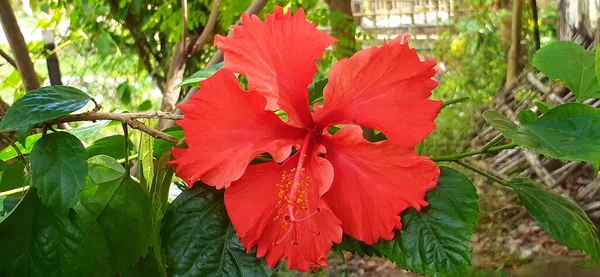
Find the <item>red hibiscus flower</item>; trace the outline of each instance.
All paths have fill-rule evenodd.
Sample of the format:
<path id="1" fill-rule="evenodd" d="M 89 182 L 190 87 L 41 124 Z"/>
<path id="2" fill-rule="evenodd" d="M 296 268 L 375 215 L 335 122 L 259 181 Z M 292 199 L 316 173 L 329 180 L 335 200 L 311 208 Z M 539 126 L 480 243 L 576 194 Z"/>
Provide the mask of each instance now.
<path id="1" fill-rule="evenodd" d="M 243 26 L 236 26 L 231 37 L 216 36 L 216 46 L 224 52 L 225 67 L 200 84 L 201 90 L 186 104 L 180 106 L 185 118 L 177 122 L 183 129 L 189 149 L 173 149 L 175 172 L 191 186 L 198 180 L 219 189 L 225 188 L 225 206 L 242 244 L 250 251 L 256 246 L 256 254 L 273 267 L 282 259 L 287 259 L 288 267 L 304 272 L 315 266 L 327 266 L 326 255 L 334 243 L 340 242 L 343 233 L 369 244 L 394 238 L 394 229 L 401 229 L 400 213 L 409 207 L 418 209 L 428 204 L 424 199 L 425 192 L 436 185 L 440 169 L 428 158 L 419 156 L 414 149 L 435 127 L 434 121 L 443 103 L 427 99 L 437 84 L 433 79 L 435 61 L 422 62 L 407 43 L 408 37 L 399 37 L 380 47 L 371 47 L 336 63 L 329 72 L 329 81 L 324 90 L 324 106 L 315 105 L 312 113 L 309 104 L 307 86 L 312 83 L 316 68 L 315 62 L 335 40 L 307 21 L 301 8 L 293 15 L 279 7 L 264 22 L 255 16 L 243 15 Z M 384 132 L 388 140 L 375 143 L 364 140 L 361 125 Z M 254 158 L 268 152 L 276 162 L 249 165 Z M 244 75 L 248 80 L 248 92 L 240 88 L 234 72 Z M 347 124 L 332 136 L 327 130 L 336 124 Z M 281 121 L 274 110 L 284 110 L 288 116 L 287 122 Z"/>

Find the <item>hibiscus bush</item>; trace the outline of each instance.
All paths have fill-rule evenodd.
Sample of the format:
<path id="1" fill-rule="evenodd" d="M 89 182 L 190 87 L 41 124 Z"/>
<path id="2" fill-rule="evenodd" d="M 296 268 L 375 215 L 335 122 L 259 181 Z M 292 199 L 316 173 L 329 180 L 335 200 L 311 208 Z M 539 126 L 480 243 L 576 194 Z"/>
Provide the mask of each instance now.
<path id="1" fill-rule="evenodd" d="M 596 55 L 571 42 L 554 42 L 536 53 L 533 64 L 546 75 L 565 84 L 580 102 L 554 106 L 538 102 L 540 114 L 530 110 L 521 113 L 517 124 L 495 111 L 484 112 L 485 120 L 503 133 L 480 149 L 435 157 L 420 156 L 416 148 L 436 127 L 434 120 L 449 105 L 461 103 L 431 100 L 435 61 L 421 61 L 406 35 L 364 50 L 333 64 L 326 79 L 314 80 L 317 61 L 336 40 L 307 21 L 301 8 L 293 14 L 277 7 L 264 21 L 246 14 L 230 36 L 216 36 L 216 45 L 224 54 L 224 63 L 193 74 L 182 86 L 199 84 L 200 89 L 187 103 L 180 105 L 183 115 L 158 112 L 132 113 L 107 113 L 87 94 L 73 87 L 51 86 L 31 91 L 14 103 L 0 123 L 0 137 L 11 145 L 0 152 L 2 215 L 0 223 L 0 276 L 270 276 L 283 267 L 302 272 L 328 267 L 328 254 L 347 251 L 363 255 L 386 257 L 402 268 L 429 276 L 468 276 L 471 260 L 471 236 L 478 217 L 477 191 L 469 178 L 456 168 L 472 171 L 513 190 L 530 213 L 553 238 L 589 255 L 588 267 L 598 264 L 600 248 L 597 230 L 582 209 L 568 199 L 522 177 L 503 180 L 468 163 L 466 158 L 521 146 L 551 158 L 592 163 L 597 173 L 600 162 L 600 109 L 580 103 L 600 96 Z M 82 141 L 113 125 L 122 125 L 124 134 L 105 137 L 86 145 Z M 154 119 L 175 120 L 178 127 L 160 131 L 151 127 Z M 92 123 L 69 129 L 56 127 L 79 121 Z M 183 189 L 173 200 L 169 197 L 173 184 Z M 17 141 L 12 141 L 8 131 L 16 131 Z"/>

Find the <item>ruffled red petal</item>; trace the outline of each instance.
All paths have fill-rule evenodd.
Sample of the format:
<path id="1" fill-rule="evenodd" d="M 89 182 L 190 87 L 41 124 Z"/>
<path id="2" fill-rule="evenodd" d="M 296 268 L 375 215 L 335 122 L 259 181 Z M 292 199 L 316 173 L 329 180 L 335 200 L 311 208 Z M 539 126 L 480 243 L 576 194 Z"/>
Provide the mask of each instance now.
<path id="1" fill-rule="evenodd" d="M 293 197 L 290 189 L 295 185 L 289 180 L 293 180 L 300 155 L 296 154 L 281 166 L 273 162 L 250 166 L 241 179 L 233 183 L 225 192 L 225 203 L 228 214 L 237 233 L 248 252 L 256 245 L 258 257 L 264 257 L 270 267 L 274 267 L 280 259 L 287 259 L 288 267 L 300 271 L 307 271 L 316 266 L 329 266 L 326 257 L 333 243 L 340 243 L 342 235 L 342 230 L 340 221 L 323 201 L 321 197 L 323 188 L 328 188 L 333 178 L 333 169 L 330 163 L 324 159 L 317 156 L 313 152 L 308 155 L 299 176 L 301 177 L 296 185 L 297 189 Z M 289 216 L 290 208 L 297 222 L 292 223 Z"/>
<path id="2" fill-rule="evenodd" d="M 403 147 L 412 148 L 422 141 L 435 127 L 434 121 L 440 110 L 442 102 L 427 99 L 437 84 L 431 77 L 435 74 L 434 61 L 421 62 L 414 49 L 409 48 L 407 41 L 409 37 L 399 37 L 380 47 L 373 47 L 360 51 L 350 58 L 341 60 L 332 67 L 329 73 L 329 80 L 324 90 L 324 106 L 315 106 L 315 120 L 320 128 L 325 128 L 332 125 L 352 122 L 382 131 L 389 140 Z"/>
<path id="3" fill-rule="evenodd" d="M 218 48 L 224 52 L 225 67 L 232 69 L 248 78 L 248 88 L 259 92 L 267 98 L 267 109 L 271 110 L 284 109 L 288 115 L 288 123 L 294 126 L 301 127 L 313 126 L 308 103 L 308 92 L 307 87 L 312 81 L 317 68 L 315 61 L 322 56 L 324 50 L 337 40 L 327 34 L 316 29 L 315 25 L 306 20 L 304 12 L 300 7 L 293 16 L 290 11 L 284 14 L 282 7 L 276 7 L 273 14 L 267 16 L 264 22 L 254 15 L 250 16 L 246 13 L 242 17 L 243 26 L 235 26 L 233 35 L 228 37 L 216 36 L 215 41 Z"/>
<path id="4" fill-rule="evenodd" d="M 324 137 L 322 141 L 327 149 L 326 159 L 334 166 L 334 181 L 329 191 L 324 195 L 324 199 L 337 217 L 341 219 L 343 229 L 345 233 L 368 244 L 373 244 L 381 238 L 391 240 L 394 235 L 394 228 L 401 229 L 401 224 L 399 214 L 407 208 L 412 207 L 418 210 L 429 203 L 423 199 L 427 190 L 436 186 L 440 171 L 436 164 L 427 158 L 419 156 L 414 150 L 403 148 L 388 141 L 377 143 L 372 143 L 365 140 L 362 135 L 362 129 L 356 125 L 348 125 L 341 129 L 331 137 Z"/>
<path id="5" fill-rule="evenodd" d="M 241 89 L 233 72 L 229 69 L 221 69 L 210 78 L 200 83 L 202 89 L 195 94 L 189 102 L 178 107 L 184 112 L 184 119 L 177 122 L 184 130 L 187 149 L 174 148 L 172 152 L 175 159 L 169 163 L 175 167 L 177 176 L 181 177 L 191 187 L 199 178 L 205 183 L 219 188 L 228 187 L 232 181 L 239 179 L 252 159 L 263 153 L 269 152 L 279 163 L 289 157 L 292 145 L 301 144 L 306 130 L 295 128 L 286 124 L 272 112 L 264 110 L 265 98 L 256 92 L 248 92 Z"/>

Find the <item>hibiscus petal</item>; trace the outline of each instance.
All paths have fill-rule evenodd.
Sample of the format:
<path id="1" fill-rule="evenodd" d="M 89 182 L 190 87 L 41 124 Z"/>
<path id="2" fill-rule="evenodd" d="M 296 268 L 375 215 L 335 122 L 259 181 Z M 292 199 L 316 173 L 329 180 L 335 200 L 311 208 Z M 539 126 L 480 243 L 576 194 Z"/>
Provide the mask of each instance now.
<path id="1" fill-rule="evenodd" d="M 323 187 L 328 188 L 333 178 L 333 169 L 330 163 L 313 152 L 306 160 L 301 171 L 299 185 L 293 197 L 290 191 L 299 157 L 299 152 L 281 166 L 273 162 L 250 166 L 241 179 L 233 183 L 225 192 L 225 203 L 229 217 L 243 244 L 249 252 L 253 247 L 257 247 L 257 256 L 265 258 L 270 267 L 274 267 L 281 259 L 287 259 L 288 267 L 300 271 L 308 271 L 311 267 L 320 266 L 328 266 L 326 257 L 333 244 L 341 242 L 342 230 L 340 221 L 323 201 L 321 197 Z M 296 223 L 290 221 L 290 207 Z M 286 199 L 286 195 L 290 200 L 289 205 Z"/>
<path id="2" fill-rule="evenodd" d="M 344 127 L 332 136 L 323 138 L 323 143 L 327 149 L 326 159 L 334 166 L 334 181 L 329 191 L 324 195 L 324 199 L 336 216 L 341 219 L 343 229 L 345 233 L 368 244 L 373 244 L 381 238 L 391 240 L 394 235 L 394 228 L 401 228 L 399 213 L 410 207 L 420 210 L 422 206 L 429 205 L 424 199 L 426 191 L 436 186 L 440 171 L 436 164 L 427 158 L 419 156 L 414 150 L 403 148 L 388 141 L 373 143 L 366 141 L 362 136 L 362 129 L 356 125 L 349 125 Z"/>
<path id="3" fill-rule="evenodd" d="M 282 161 L 289 157 L 292 145 L 301 144 L 306 131 L 292 127 L 286 124 L 272 112 L 264 110 L 265 98 L 256 92 L 247 92 L 241 89 L 232 71 L 228 69 L 221 69 L 210 78 L 200 83 L 202 89 L 192 97 L 188 103 L 178 106 L 184 112 L 184 119 L 176 122 L 184 129 L 186 143 L 190 147 L 186 149 L 174 148 L 172 152 L 175 158 L 170 164 L 176 168 L 176 174 L 184 180 L 190 187 L 199 179 L 208 184 L 219 188 L 228 187 L 232 181 L 239 179 L 252 159 L 263 153 L 268 152 L 278 161 Z"/>
<path id="4" fill-rule="evenodd" d="M 267 110 L 274 110 L 282 109 L 286 111 L 289 119 L 288 123 L 294 126 L 302 127 L 313 126 L 309 108 L 307 87 L 312 81 L 317 68 L 315 61 L 322 56 L 324 50 L 337 40 L 327 34 L 316 29 L 315 25 L 306 20 L 304 12 L 300 7 L 293 16 L 289 10 L 284 14 L 282 7 L 276 7 L 273 14 L 267 16 L 264 22 L 254 15 L 243 14 L 242 19 L 243 26 L 235 26 L 232 36 L 225 37 L 217 35 L 215 39 L 217 47 L 224 52 L 225 67 L 232 69 L 248 78 L 248 88 L 259 92 L 267 98 Z"/>
<path id="5" fill-rule="evenodd" d="M 434 121 L 440 110 L 442 102 L 427 99 L 437 84 L 431 77 L 435 74 L 434 61 L 421 62 L 414 48 L 410 49 L 407 43 L 408 37 L 399 37 L 380 47 L 373 47 L 360 51 L 350 58 L 341 60 L 332 67 L 329 73 L 329 80 L 324 90 L 324 106 L 316 105 L 314 116 L 318 126 L 322 129 L 332 125 L 352 122 L 382 131 L 392 142 L 407 148 L 413 148 L 427 136 L 435 127 Z"/>

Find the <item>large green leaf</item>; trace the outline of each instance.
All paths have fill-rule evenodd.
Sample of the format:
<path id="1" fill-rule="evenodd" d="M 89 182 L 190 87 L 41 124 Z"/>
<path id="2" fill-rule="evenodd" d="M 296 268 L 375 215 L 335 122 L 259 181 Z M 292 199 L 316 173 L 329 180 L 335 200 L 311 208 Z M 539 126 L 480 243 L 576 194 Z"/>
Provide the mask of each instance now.
<path id="1" fill-rule="evenodd" d="M 169 265 L 170 276 L 254 276 L 270 276 L 270 270 L 262 259 L 255 258 L 253 254 L 247 254 L 235 232 L 228 218 L 223 201 L 223 192 L 198 183 L 194 189 L 185 191 L 177 197 L 168 209 L 165 215 L 162 234 L 165 251 Z"/>
<path id="2" fill-rule="evenodd" d="M 140 183 L 147 189 L 148 193 L 151 189 L 154 176 L 154 163 L 153 152 L 154 140 L 152 136 L 146 133 L 141 132 L 138 150 L 139 170 Z"/>
<path id="3" fill-rule="evenodd" d="M 99 139 L 95 141 L 89 146 L 86 149 L 89 157 L 102 154 L 110 156 L 116 159 L 122 159 L 126 156 L 125 151 L 125 137 L 122 135 L 114 135 Z M 134 147 L 132 142 L 128 138 L 130 152 Z"/>
<path id="4" fill-rule="evenodd" d="M 487 110 L 483 115 L 487 122 L 502 132 L 505 138 L 536 152 L 551 158 L 576 161 L 584 161 L 596 165 L 600 164 L 600 110 L 583 104 L 575 103 L 568 103 L 553 108 L 537 120 L 529 120 L 519 126 L 497 112 Z"/>
<path id="5" fill-rule="evenodd" d="M 7 277 L 55 277 L 108 276 L 107 262 L 108 252 L 106 248 L 106 242 L 100 232 L 97 224 L 85 210 L 69 210 L 68 214 L 58 213 L 44 206 L 34 189 L 30 189 L 14 211 L 0 223 L 0 244 L 3 248 L 0 252 L 0 276 Z"/>
<path id="6" fill-rule="evenodd" d="M 105 155 L 97 155 L 88 159 L 88 176 L 92 184 L 95 185 L 112 181 L 123 178 L 126 172 L 125 168 L 118 163 L 115 159 L 109 156 Z"/>
<path id="7" fill-rule="evenodd" d="M 30 154 L 31 151 L 35 142 L 41 138 L 42 134 L 33 134 L 35 135 L 28 136 L 26 139 L 26 144 L 25 142 L 26 147 L 24 147 L 19 143 L 20 144 L 15 144 L 22 153 L 24 155 Z M 0 151 L 0 160 L 5 161 L 7 161 L 18 156 L 18 154 L 14 148 L 14 147 L 9 145 L 5 148 L 1 150 Z"/>
<path id="8" fill-rule="evenodd" d="M 27 185 L 27 178 L 23 162 L 20 160 L 8 165 L 6 165 L 2 171 L 0 182 L 0 192 L 6 191 L 25 186 Z"/>
<path id="9" fill-rule="evenodd" d="M 60 208 L 64 210 L 68 208 L 74 207 L 78 200 L 78 196 L 81 189 L 85 187 L 87 171 L 87 155 L 85 149 L 79 139 L 67 132 L 56 132 L 44 136 L 38 140 L 33 149 L 30 157 L 32 176 L 32 185 L 38 189 L 38 193 L 46 206 Z"/>
<path id="10" fill-rule="evenodd" d="M 427 193 L 426 200 L 431 204 L 419 212 L 412 209 L 402 214 L 403 230 L 396 232 L 395 238 L 390 241 L 381 241 L 374 246 L 380 253 L 403 268 L 430 276 L 468 276 L 469 268 L 471 261 L 471 238 L 478 216 L 477 194 L 474 186 L 466 176 L 456 170 L 446 167 L 441 167 L 441 174 L 437 187 Z"/>
<path id="11" fill-rule="evenodd" d="M 175 144 L 171 142 L 165 140 L 157 139 L 158 140 L 154 140 L 153 153 L 154 157 L 159 157 L 163 154 L 162 153 L 171 148 L 175 146 Z M 164 131 L 164 132 L 168 134 L 179 138 L 183 138 L 184 137 L 184 133 L 181 127 L 177 126 L 177 127 L 170 128 Z"/>
<path id="12" fill-rule="evenodd" d="M 210 77 L 220 69 L 223 68 L 224 64 L 225 63 L 221 62 L 204 69 L 202 69 L 193 74 L 182 82 L 175 87 L 177 87 L 198 86 L 198 82 L 199 82 L 206 79 Z"/>
<path id="13" fill-rule="evenodd" d="M 593 267 L 599 262 L 600 248 L 600 243 L 597 230 L 595 226 L 580 207 L 571 201 L 559 195 L 553 193 L 543 188 L 527 179 L 519 178 L 508 182 L 508 185 L 514 189 L 520 200 L 532 216 L 549 235 L 555 239 L 566 244 L 572 248 L 582 251 L 589 254 L 591 258 L 588 265 Z"/>
<path id="14" fill-rule="evenodd" d="M 101 129 L 109 125 L 112 122 L 109 120 L 102 120 L 96 122 L 79 127 L 70 129 L 66 131 L 72 134 L 82 141 L 90 138 L 97 134 Z"/>
<path id="15" fill-rule="evenodd" d="M 595 67 L 595 52 L 587 51 L 580 45 L 571 41 L 556 41 L 549 44 L 536 52 L 533 58 L 533 65 L 543 73 L 552 79 L 556 79 L 564 83 L 573 93 L 579 102 L 587 99 L 600 97 L 600 88 L 596 74 Z"/>
<path id="16" fill-rule="evenodd" d="M 97 220 L 108 243 L 109 257 L 110 262 L 116 272 L 121 273 L 137 263 L 140 257 L 146 255 L 150 243 L 151 233 L 151 212 L 150 201 L 147 194 L 138 183 L 133 180 L 127 174 L 119 179 L 91 186 L 81 192 L 81 202 Z"/>
<path id="17" fill-rule="evenodd" d="M 7 111 L 4 117 L 0 123 L 0 130 L 13 129 L 17 131 L 17 134 L 23 144 L 28 131 L 34 126 L 40 123 L 46 122 L 68 114 L 81 108 L 86 105 L 91 98 L 85 93 L 73 87 L 61 86 L 50 86 L 40 88 L 29 92 L 21 98 L 16 101 Z"/>

